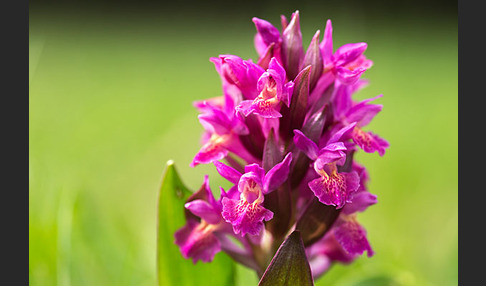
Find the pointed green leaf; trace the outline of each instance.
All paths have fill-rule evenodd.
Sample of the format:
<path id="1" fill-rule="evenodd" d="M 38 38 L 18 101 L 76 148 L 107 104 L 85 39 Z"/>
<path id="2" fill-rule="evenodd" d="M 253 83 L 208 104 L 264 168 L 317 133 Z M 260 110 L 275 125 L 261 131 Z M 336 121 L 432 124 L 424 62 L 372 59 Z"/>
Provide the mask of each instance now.
<path id="1" fill-rule="evenodd" d="M 225 253 L 218 253 L 211 263 L 204 263 L 200 262 L 193 264 L 191 260 L 183 258 L 178 247 L 174 242 L 174 233 L 185 224 L 184 211 L 184 204 L 186 200 L 192 193 L 183 183 L 178 174 L 172 161 L 168 161 L 158 195 L 157 243 L 157 277 L 158 285 L 200 285 L 210 279 L 212 285 L 233 285 L 235 282 L 235 268 L 234 263 Z"/>
<path id="2" fill-rule="evenodd" d="M 305 252 L 304 246 L 299 231 L 294 231 L 286 239 L 279 248 L 262 277 L 258 285 L 263 286 L 297 285 L 301 286 L 314 285 L 310 268 Z"/>

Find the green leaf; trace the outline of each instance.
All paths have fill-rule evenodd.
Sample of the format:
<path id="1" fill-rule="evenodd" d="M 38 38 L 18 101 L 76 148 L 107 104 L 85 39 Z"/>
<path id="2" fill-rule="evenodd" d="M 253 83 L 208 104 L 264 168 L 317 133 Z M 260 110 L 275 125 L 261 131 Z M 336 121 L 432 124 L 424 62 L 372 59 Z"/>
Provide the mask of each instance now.
<path id="1" fill-rule="evenodd" d="M 310 268 L 305 252 L 304 246 L 301 237 L 300 232 L 296 230 L 291 233 L 279 248 L 262 277 L 258 285 L 263 286 L 295 285 L 298 286 L 314 285 Z"/>
<path id="2" fill-rule="evenodd" d="M 200 285 L 206 283 L 206 281 L 211 281 L 211 285 L 235 285 L 235 266 L 233 261 L 224 253 L 218 253 L 211 263 L 206 263 L 198 262 L 194 265 L 191 260 L 183 258 L 178 247 L 174 242 L 174 233 L 185 224 L 184 211 L 184 204 L 186 200 L 193 192 L 188 189 L 183 183 L 178 174 L 172 161 L 168 161 L 158 195 L 157 245 L 157 277 L 158 285 L 170 286 L 171 285 Z"/>

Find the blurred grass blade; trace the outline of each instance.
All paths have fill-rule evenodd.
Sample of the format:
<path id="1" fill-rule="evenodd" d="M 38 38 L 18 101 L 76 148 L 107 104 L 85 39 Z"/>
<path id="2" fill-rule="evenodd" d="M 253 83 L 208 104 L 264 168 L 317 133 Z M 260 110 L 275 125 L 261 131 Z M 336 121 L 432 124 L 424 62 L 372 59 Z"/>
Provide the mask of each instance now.
<path id="1" fill-rule="evenodd" d="M 307 260 L 303 243 L 299 231 L 293 231 L 281 245 L 263 275 L 258 285 L 261 286 L 297 285 L 299 286 L 314 285 L 309 264 Z"/>
<path id="2" fill-rule="evenodd" d="M 184 206 L 185 200 L 192 192 L 184 185 L 175 168 L 173 161 L 169 161 L 166 166 L 158 196 L 157 242 L 157 279 L 158 285 L 170 286 L 171 285 L 200 285 L 207 281 L 211 281 L 211 285 L 235 285 L 235 268 L 234 263 L 225 253 L 218 253 L 211 263 L 204 263 L 200 262 L 193 264 L 191 260 L 183 258 L 177 246 L 174 242 L 174 232 L 185 224 L 184 211 Z"/>

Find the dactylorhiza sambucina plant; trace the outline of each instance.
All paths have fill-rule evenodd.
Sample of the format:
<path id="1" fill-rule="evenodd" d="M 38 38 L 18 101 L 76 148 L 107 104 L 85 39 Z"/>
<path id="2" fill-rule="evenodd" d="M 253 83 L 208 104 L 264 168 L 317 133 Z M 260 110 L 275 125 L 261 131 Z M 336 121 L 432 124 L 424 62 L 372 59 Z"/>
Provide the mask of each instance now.
<path id="1" fill-rule="evenodd" d="M 357 214 L 377 202 L 377 196 L 367 191 L 368 174 L 364 166 L 356 162 L 353 155 L 360 150 L 382 156 L 390 144 L 365 128 L 381 109 L 382 105 L 370 103 L 382 95 L 357 102 L 352 95 L 368 83 L 360 77 L 373 63 L 363 55 L 368 46 L 365 42 L 345 44 L 334 51 L 331 20 L 327 21 L 322 42 L 318 30 L 304 52 L 298 10 L 288 19 L 281 15 L 282 32 L 269 22 L 258 18 L 252 18 L 257 30 L 253 43 L 259 56 L 257 61 L 245 60 L 233 55 L 222 55 L 210 59 L 220 76 L 222 83 L 222 96 L 195 102 L 195 107 L 200 111 L 199 120 L 204 128 L 203 144 L 191 163 L 192 167 L 202 164 L 213 164 L 219 174 L 233 185 L 227 190 L 221 188 L 219 198 L 215 199 L 206 175 L 202 187 L 187 199 L 185 204 L 186 224 L 175 233 L 175 241 L 184 257 L 194 261 L 211 262 L 217 252 L 223 251 L 236 261 L 255 270 L 262 277 L 283 243 L 294 231 L 298 231 L 313 280 L 325 273 L 333 263 L 349 263 L 366 251 L 369 258 L 373 253 L 365 229 L 357 220 Z"/>

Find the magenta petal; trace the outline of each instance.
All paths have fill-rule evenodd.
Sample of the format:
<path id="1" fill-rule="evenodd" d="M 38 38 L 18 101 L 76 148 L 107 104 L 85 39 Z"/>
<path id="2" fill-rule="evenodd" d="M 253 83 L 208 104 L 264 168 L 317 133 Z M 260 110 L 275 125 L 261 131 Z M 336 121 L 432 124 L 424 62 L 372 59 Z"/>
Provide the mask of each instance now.
<path id="1" fill-rule="evenodd" d="M 286 79 L 286 72 L 285 70 L 275 57 L 273 57 L 270 62 L 269 65 L 268 70 L 272 72 L 272 76 L 279 82 L 276 84 L 282 85 L 285 83 Z"/>
<path id="2" fill-rule="evenodd" d="M 336 118 L 342 118 L 351 107 L 353 103 L 352 98 L 351 86 L 338 83 L 336 83 L 335 92 L 333 96 L 333 110 Z M 348 120 L 352 122 L 357 120 Z"/>
<path id="3" fill-rule="evenodd" d="M 284 102 L 284 104 L 288 106 L 290 102 L 290 96 L 293 90 L 293 82 L 286 83 L 286 71 L 275 57 L 273 57 L 270 62 L 267 72 L 273 79 L 276 85 L 276 96 L 280 102 Z M 260 86 L 258 90 L 263 90 Z M 260 85 L 260 80 L 259 83 Z"/>
<path id="4" fill-rule="evenodd" d="M 336 142 L 338 143 L 333 143 L 328 145 L 324 148 L 319 151 L 318 157 L 315 162 L 317 170 L 318 169 L 323 169 L 324 165 L 338 161 L 345 158 L 347 153 L 343 152 L 347 150 L 347 149 L 342 142 Z"/>
<path id="5" fill-rule="evenodd" d="M 266 44 L 259 33 L 256 33 L 254 37 L 254 45 L 257 52 L 259 56 L 261 56 L 265 55 L 266 51 L 267 50 L 269 46 Z"/>
<path id="6" fill-rule="evenodd" d="M 290 164 L 292 160 L 292 154 L 290 151 L 281 162 L 277 164 L 268 171 L 264 178 L 263 183 L 263 193 L 266 194 L 278 188 L 281 184 L 287 180 L 289 174 Z"/>
<path id="7" fill-rule="evenodd" d="M 330 143 L 321 150 L 334 152 L 339 151 L 346 151 L 347 149 L 344 144 L 343 142 L 336 142 L 334 143 Z"/>
<path id="8" fill-rule="evenodd" d="M 327 19 L 323 40 L 320 45 L 320 49 L 323 57 L 324 66 L 324 70 L 328 66 L 333 62 L 333 48 L 332 29 L 332 25 L 331 20 Z"/>
<path id="9" fill-rule="evenodd" d="M 220 160 L 227 156 L 228 152 L 228 150 L 222 146 L 223 145 L 212 143 L 214 142 L 209 141 L 209 142 L 202 146 L 202 147 L 193 159 L 193 160 L 189 166 L 194 167 L 199 164 L 207 164 L 216 161 Z"/>
<path id="10" fill-rule="evenodd" d="M 368 125 L 371 120 L 375 117 L 377 113 L 381 111 L 383 106 L 376 104 L 366 104 L 369 102 L 378 98 L 382 97 L 384 95 L 379 95 L 372 98 L 367 99 L 360 102 L 351 107 L 346 114 L 347 120 L 351 122 L 359 122 L 360 127 Z"/>
<path id="11" fill-rule="evenodd" d="M 350 203 L 346 204 L 346 205 L 343 209 L 343 213 L 348 214 L 354 213 L 357 212 L 362 212 L 368 208 L 370 206 L 377 203 L 377 196 L 367 191 L 359 191 L 353 195 L 352 200 Z"/>
<path id="12" fill-rule="evenodd" d="M 284 16 L 286 15 L 282 15 L 280 16 L 281 22 L 282 31 L 283 30 L 285 30 L 288 25 L 288 21 L 286 17 Z"/>
<path id="13" fill-rule="evenodd" d="M 344 67 L 340 66 L 336 67 L 336 76 L 338 80 L 342 83 L 347 85 L 351 85 L 357 82 L 360 78 L 360 77 L 366 70 L 365 68 L 359 67 L 355 69 L 352 70 Z"/>
<path id="14" fill-rule="evenodd" d="M 334 54 L 335 60 L 335 65 L 337 66 L 341 66 L 345 65 L 354 61 L 364 53 L 367 47 L 367 44 L 363 42 L 359 43 L 354 43 L 346 44 L 337 49 L 336 53 Z"/>
<path id="15" fill-rule="evenodd" d="M 267 69 L 269 64 L 272 57 L 274 57 L 275 53 L 280 53 L 277 51 L 279 47 L 275 47 L 275 43 L 273 43 L 268 46 L 262 43 L 263 47 L 257 47 L 257 42 L 254 43 L 257 48 L 257 53 L 258 51 L 259 57 L 257 63 L 260 66 L 264 69 Z M 256 41 L 257 38 L 255 38 L 255 42 Z M 261 51 L 258 50 L 261 49 Z"/>
<path id="16" fill-rule="evenodd" d="M 352 170 L 356 171 L 358 174 L 360 178 L 360 185 L 363 185 L 367 182 L 369 181 L 369 176 L 368 172 L 364 166 L 354 161 L 353 160 L 352 169 Z M 360 186 L 360 191 L 361 190 L 365 190 L 367 188 L 361 188 L 363 186 Z"/>
<path id="17" fill-rule="evenodd" d="M 347 252 L 353 255 L 360 255 L 367 251 L 368 257 L 371 257 L 374 253 L 367 239 L 366 235 L 366 231 L 357 221 L 353 220 L 349 220 L 342 223 L 333 231 L 337 240 Z"/>
<path id="18" fill-rule="evenodd" d="M 239 105 L 235 107 L 235 109 L 237 112 L 241 112 L 245 117 L 249 116 L 255 109 L 252 100 L 245 100 L 241 102 L 240 103 Z"/>
<path id="19" fill-rule="evenodd" d="M 310 266 L 313 278 L 315 280 L 322 275 L 329 269 L 332 264 L 332 261 L 327 255 L 321 254 L 313 257 L 309 259 L 309 266 Z"/>
<path id="20" fill-rule="evenodd" d="M 235 169 L 222 163 L 218 161 L 212 162 L 215 166 L 218 173 L 223 177 L 229 181 L 234 184 L 237 184 L 242 174 Z"/>
<path id="21" fill-rule="evenodd" d="M 210 204 L 214 209 L 219 211 L 220 206 L 220 202 L 216 201 L 210 187 L 209 180 L 209 176 L 205 174 L 203 183 L 199 190 L 193 193 L 186 201 L 187 202 L 191 202 L 197 200 L 201 200 L 206 202 Z"/>
<path id="22" fill-rule="evenodd" d="M 218 96 L 220 97 L 215 97 L 207 99 L 196 101 L 193 102 L 193 106 L 197 108 L 200 112 L 204 113 L 207 112 L 211 112 L 215 109 L 220 109 L 223 105 L 224 97 L 222 96 Z"/>
<path id="23" fill-rule="evenodd" d="M 346 264 L 351 263 L 356 257 L 356 255 L 352 255 L 345 250 L 343 248 L 340 243 L 336 240 L 335 236 L 331 231 L 325 237 L 308 248 L 309 257 L 313 275 L 316 278 L 323 274 L 333 262 L 340 262 Z M 325 264 L 323 265 L 319 265 L 319 261 Z"/>
<path id="24" fill-rule="evenodd" d="M 189 210 L 195 215 L 201 218 L 211 224 L 216 224 L 221 221 L 221 216 L 212 205 L 208 202 L 201 200 L 195 200 L 185 204 L 185 208 Z"/>
<path id="25" fill-rule="evenodd" d="M 255 163 L 252 164 L 246 165 L 244 169 L 245 171 L 245 173 L 255 173 L 255 174 L 259 179 L 262 182 L 265 175 L 265 170 Z"/>
<path id="26" fill-rule="evenodd" d="M 241 237 L 246 234 L 257 235 L 261 232 L 264 226 L 263 221 L 267 221 L 273 219 L 273 212 L 269 211 L 259 204 L 255 203 L 251 204 L 244 200 L 234 200 L 226 198 L 222 199 L 223 208 L 222 215 L 225 220 L 233 225 L 233 229 L 236 234 L 240 233 Z"/>
<path id="27" fill-rule="evenodd" d="M 227 115 L 222 112 L 222 110 L 214 109 L 210 112 L 198 115 L 199 120 L 204 129 L 211 133 L 215 133 L 220 135 L 229 133 L 231 129 L 231 122 Z"/>
<path id="28" fill-rule="evenodd" d="M 288 82 L 284 85 L 282 94 L 280 96 L 279 100 L 284 103 L 287 107 L 289 107 L 291 100 L 295 84 L 291 81 L 289 82 Z"/>
<path id="29" fill-rule="evenodd" d="M 280 31 L 269 22 L 265 20 L 260 19 L 256 17 L 253 17 L 252 21 L 253 21 L 256 27 L 257 32 L 261 36 L 262 42 L 266 44 L 267 46 L 271 44 L 272 43 L 278 43 L 280 40 Z"/>
<path id="30" fill-rule="evenodd" d="M 319 150 L 316 144 L 302 133 L 300 130 L 295 129 L 294 132 L 294 136 L 293 140 L 295 145 L 301 150 L 312 160 L 316 160 L 318 156 L 318 152 Z"/>
<path id="31" fill-rule="evenodd" d="M 188 220 L 185 226 L 175 232 L 175 244 L 179 246 L 181 252 L 184 258 L 192 258 L 194 265 L 199 260 L 206 262 L 211 262 L 216 254 L 221 250 L 220 242 L 218 240 L 211 231 L 205 231 L 205 228 L 210 226 L 206 224 L 204 225 L 194 220 Z"/>
<path id="32" fill-rule="evenodd" d="M 334 233 L 329 233 L 329 235 L 325 237 L 325 248 L 324 253 L 333 261 L 337 261 L 341 262 L 345 264 L 350 263 L 356 258 L 356 255 L 353 255 L 347 252 L 342 246 L 336 239 L 335 235 L 332 234 Z"/>
<path id="33" fill-rule="evenodd" d="M 272 131 L 274 135 L 276 138 L 278 135 L 279 126 L 280 122 L 279 123 L 279 118 L 264 118 L 262 121 L 262 131 L 265 138 L 269 138 L 268 137 Z"/>
<path id="34" fill-rule="evenodd" d="M 385 140 L 371 132 L 365 132 L 359 129 L 352 133 L 354 134 L 352 136 L 354 142 L 367 153 L 371 153 L 378 152 L 380 156 L 384 155 L 386 150 L 389 146 L 389 142 Z"/>
<path id="35" fill-rule="evenodd" d="M 357 124 L 356 122 L 352 122 L 352 123 L 340 129 L 334 133 L 333 134 L 329 140 L 328 139 L 327 145 L 340 141 L 342 138 L 346 139 L 346 138 L 353 130 L 353 129 Z"/>
<path id="36" fill-rule="evenodd" d="M 250 61 L 246 61 L 236 56 L 230 55 L 221 55 L 221 72 L 223 76 L 228 82 L 237 86 L 241 91 L 246 99 L 254 99 L 258 94 L 256 87 L 256 83 L 260 77 L 264 72 L 263 68 Z"/>
<path id="37" fill-rule="evenodd" d="M 241 193 L 238 190 L 238 189 L 237 185 L 233 185 L 235 186 L 230 187 L 228 191 L 226 192 L 221 186 L 220 188 L 220 192 L 221 196 L 220 199 L 221 201 L 223 197 L 226 197 L 230 199 L 239 199 Z"/>

